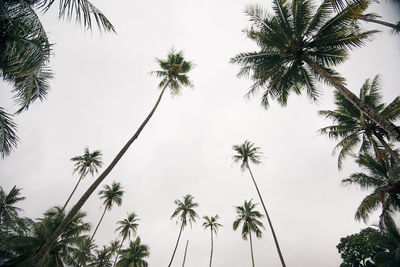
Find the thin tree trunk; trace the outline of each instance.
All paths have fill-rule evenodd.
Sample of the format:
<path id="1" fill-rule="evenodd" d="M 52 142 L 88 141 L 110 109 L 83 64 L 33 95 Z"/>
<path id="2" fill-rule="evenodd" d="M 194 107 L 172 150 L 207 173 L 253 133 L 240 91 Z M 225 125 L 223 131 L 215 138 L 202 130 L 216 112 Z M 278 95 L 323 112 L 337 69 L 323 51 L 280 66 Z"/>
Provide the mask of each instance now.
<path id="1" fill-rule="evenodd" d="M 253 175 L 248 163 L 246 161 L 246 166 L 248 169 L 252 179 L 257 191 L 259 197 L 265 212 L 270 228 L 274 239 L 275 245 L 277 249 L 280 260 L 283 267 L 286 267 L 286 265 L 282 254 L 280 248 L 272 223 L 270 218 L 263 200 L 261 194 L 259 190 L 256 182 Z"/>
<path id="2" fill-rule="evenodd" d="M 387 152 L 394 158 L 396 162 L 400 164 L 400 159 L 397 153 L 394 151 L 392 149 L 385 141 L 381 135 L 375 132 L 374 131 L 374 135 L 380 142 L 384 147 L 386 151 Z"/>
<path id="3" fill-rule="evenodd" d="M 83 174 L 82 174 L 79 179 L 72 192 L 64 205 L 61 211 L 62 212 L 64 211 L 71 198 L 76 190 L 83 177 Z"/>
<path id="4" fill-rule="evenodd" d="M 45 243 L 38 252 L 32 259 L 29 264 L 32 266 L 38 266 L 39 264 L 49 251 L 56 241 L 59 236 L 91 195 L 107 176 L 116 165 L 131 145 L 138 137 L 156 110 L 169 83 L 169 80 L 163 88 L 153 108 L 144 121 L 135 133 L 131 138 L 125 145 L 113 160 L 110 164 L 88 189 L 71 210 L 65 218 L 53 233 L 46 241 Z"/>
<path id="5" fill-rule="evenodd" d="M 369 17 L 364 15 L 358 15 L 357 18 L 358 19 L 363 21 L 370 22 L 382 25 L 388 27 L 392 28 L 394 31 L 398 31 L 399 30 L 397 25 L 395 24 L 372 18 Z"/>
<path id="6" fill-rule="evenodd" d="M 189 240 L 187 240 L 185 249 L 183 262 L 182 267 L 184 267 L 187 253 L 187 251 Z"/>
<path id="7" fill-rule="evenodd" d="M 252 263 L 252 267 L 255 267 L 255 265 L 253 253 L 252 238 L 251 234 L 251 230 L 249 230 L 249 237 L 250 237 L 249 239 L 250 243 L 251 255 Z"/>
<path id="8" fill-rule="evenodd" d="M 211 267 L 212 263 L 213 249 L 213 234 L 212 227 L 210 227 L 211 233 L 211 249 L 210 258 L 210 262 L 209 266 Z"/>
<path id="9" fill-rule="evenodd" d="M 358 109 L 363 112 L 373 121 L 380 127 L 386 131 L 398 141 L 400 141 L 400 129 L 395 125 L 386 119 L 384 118 L 373 109 L 360 100 L 359 98 L 343 85 L 340 81 L 335 78 L 323 68 L 314 62 L 314 61 L 307 57 L 303 57 L 303 60 L 316 72 L 323 77 L 345 97 L 349 101 Z"/>
<path id="10" fill-rule="evenodd" d="M 170 267 L 172 263 L 173 259 L 177 249 L 178 245 L 181 235 L 184 225 L 182 223 L 180 230 L 176 244 L 176 245 L 173 252 L 172 257 L 168 265 L 168 267 Z"/>
<path id="11" fill-rule="evenodd" d="M 113 267 L 115 266 L 118 258 L 118 253 L 121 249 L 124 241 L 125 240 L 125 236 L 122 240 L 120 245 L 117 251 L 117 254 L 113 264 Z"/>
<path id="12" fill-rule="evenodd" d="M 102 221 L 105 214 L 107 210 L 107 206 L 106 206 L 103 213 L 102 214 L 102 215 L 96 227 L 94 232 L 93 233 L 91 237 L 90 242 L 92 241 L 97 231 L 99 226 Z"/>

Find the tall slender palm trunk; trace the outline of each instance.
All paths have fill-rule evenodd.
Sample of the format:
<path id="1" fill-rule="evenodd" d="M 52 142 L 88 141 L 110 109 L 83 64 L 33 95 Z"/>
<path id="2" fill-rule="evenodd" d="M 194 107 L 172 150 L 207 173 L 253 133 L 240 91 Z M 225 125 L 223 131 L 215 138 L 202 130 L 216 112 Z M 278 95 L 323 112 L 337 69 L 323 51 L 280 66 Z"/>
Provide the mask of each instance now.
<path id="1" fill-rule="evenodd" d="M 172 255 L 170 262 L 169 261 L 168 267 L 170 267 L 172 263 L 173 259 L 177 249 L 178 245 L 181 235 L 184 225 L 182 223 L 181 226 L 177 241 Z"/>
<path id="2" fill-rule="evenodd" d="M 135 133 L 131 138 L 120 151 L 110 164 L 88 189 L 84 194 L 74 206 L 65 218 L 53 233 L 46 241 L 45 243 L 38 252 L 32 259 L 28 265 L 29 266 L 38 266 L 39 264 L 44 258 L 56 241 L 59 236 L 91 195 L 107 176 L 116 165 L 131 145 L 138 137 L 154 113 L 158 106 L 166 89 L 170 82 L 169 80 L 163 88 L 154 106 L 144 121 L 140 126 Z"/>
<path id="3" fill-rule="evenodd" d="M 91 237 L 90 242 L 92 241 L 99 227 L 99 226 L 101 223 L 107 210 L 107 206 L 106 206 L 103 213 L 102 214 L 102 215 L 96 227 L 94 232 L 93 233 Z"/>
<path id="4" fill-rule="evenodd" d="M 213 234 L 212 227 L 210 227 L 211 233 L 211 248 L 210 257 L 210 261 L 209 266 L 211 267 L 212 263 L 213 249 Z"/>
<path id="5" fill-rule="evenodd" d="M 122 240 L 120 245 L 117 251 L 117 254 L 113 264 L 113 267 L 115 266 L 118 258 L 118 253 L 121 249 L 124 241 L 125 241 L 125 236 Z"/>
<path id="6" fill-rule="evenodd" d="M 328 72 L 308 57 L 303 57 L 304 62 L 305 62 L 315 71 L 324 78 L 334 87 L 349 101 L 358 109 L 363 112 L 373 121 L 380 127 L 387 132 L 398 141 L 400 141 L 400 129 L 395 125 L 386 119 L 384 118 L 373 109 L 360 100 L 359 98 L 343 85 L 340 81 L 335 78 Z"/>
<path id="7" fill-rule="evenodd" d="M 399 26 L 395 24 L 373 18 L 363 15 L 359 15 L 355 17 L 358 19 L 367 22 L 369 22 L 382 25 L 388 27 L 392 28 L 392 30 L 397 31 L 399 31 Z"/>
<path id="8" fill-rule="evenodd" d="M 246 166 L 249 171 L 250 174 L 257 191 L 259 197 L 263 207 L 269 224 L 273 237 L 275 244 L 280 260 L 283 267 L 286 267 L 286 265 L 282 254 L 280 248 L 272 223 L 270 218 L 263 200 L 260 192 L 258 188 L 257 184 L 255 180 L 252 172 L 249 166 L 248 162 L 246 162 Z"/>
<path id="9" fill-rule="evenodd" d="M 84 176 L 84 174 L 82 173 L 72 192 L 64 205 L 61 211 L 62 212 L 64 211 L 71 198 L 76 190 L 79 184 L 83 178 Z"/>
<path id="10" fill-rule="evenodd" d="M 249 239 L 250 243 L 251 255 L 252 263 L 252 267 L 255 267 L 255 265 L 253 251 L 253 247 L 252 242 L 251 229 L 249 232 Z"/>
<path id="11" fill-rule="evenodd" d="M 183 260 L 182 267 L 184 267 L 186 259 L 187 252 L 189 240 L 187 240 L 185 248 L 184 256 Z"/>

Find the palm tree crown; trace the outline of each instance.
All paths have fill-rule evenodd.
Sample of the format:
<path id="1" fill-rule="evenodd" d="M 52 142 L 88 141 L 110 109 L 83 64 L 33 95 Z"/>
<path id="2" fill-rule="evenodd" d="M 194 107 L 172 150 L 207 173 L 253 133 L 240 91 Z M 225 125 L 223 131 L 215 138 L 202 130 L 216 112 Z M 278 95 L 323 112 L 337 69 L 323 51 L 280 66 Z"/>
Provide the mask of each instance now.
<path id="1" fill-rule="evenodd" d="M 106 210 L 111 210 L 113 205 L 113 204 L 117 204 L 119 207 L 122 203 L 122 199 L 124 192 L 120 183 L 114 181 L 111 186 L 111 187 L 108 185 L 104 185 L 104 189 L 99 191 L 99 195 L 102 200 L 103 198 L 103 206 L 104 204 Z"/>
<path id="2" fill-rule="evenodd" d="M 237 163 L 241 163 L 241 167 L 244 171 L 246 167 L 247 168 L 249 161 L 257 165 L 261 163 L 262 152 L 259 151 L 260 148 L 255 146 L 251 141 L 245 140 L 245 142 L 241 145 L 235 145 L 231 148 L 237 153 L 232 157 L 234 162 Z"/>
<path id="3" fill-rule="evenodd" d="M 339 93 L 335 91 L 335 98 L 336 110 L 324 110 L 319 112 L 319 114 L 334 121 L 334 125 L 322 128 L 320 132 L 335 140 L 341 139 L 335 147 L 334 152 L 339 151 L 338 160 L 338 167 L 341 169 L 343 159 L 349 155 L 355 156 L 354 149 L 360 144 L 359 153 L 368 152 L 372 147 L 377 157 L 380 157 L 379 149 L 378 145 L 384 145 L 386 149 L 390 150 L 391 154 L 396 152 L 391 150 L 390 146 L 386 143 L 384 139 L 391 140 L 390 135 L 358 109 L 349 101 Z M 382 103 L 383 96 L 380 92 L 381 89 L 379 76 L 377 74 L 371 82 L 368 78 L 360 89 L 359 97 L 362 101 L 379 113 L 383 117 L 392 122 L 400 118 L 400 97 L 396 97 L 388 106 Z"/>
<path id="4" fill-rule="evenodd" d="M 148 246 L 141 243 L 141 240 L 138 236 L 134 242 L 131 241 L 129 247 L 126 249 L 120 251 L 121 259 L 117 264 L 117 267 L 148 267 L 148 263 L 143 259 L 149 257 L 150 253 L 149 252 L 149 248 Z"/>
<path id="5" fill-rule="evenodd" d="M 19 195 L 21 195 L 20 191 L 22 190 L 20 189 L 15 186 L 11 189 L 9 193 L 7 195 L 6 193 L 0 185 L 0 223 L 11 221 L 13 217 L 14 218 L 18 216 L 18 213 L 21 209 L 15 206 L 16 203 L 25 199 L 26 198 Z"/>
<path id="6" fill-rule="evenodd" d="M 117 222 L 118 226 L 116 230 L 117 231 L 119 231 L 120 236 L 124 239 L 129 238 L 129 237 L 137 232 L 139 218 L 137 218 L 137 216 L 133 211 L 132 213 L 128 213 L 128 215 L 126 219 L 122 220 Z"/>
<path id="7" fill-rule="evenodd" d="M 84 154 L 80 156 L 78 156 L 71 158 L 71 161 L 75 162 L 74 165 L 74 173 L 77 172 L 82 176 L 80 177 L 85 177 L 89 172 L 92 176 L 93 174 L 98 172 L 98 168 L 100 168 L 101 167 L 103 163 L 101 159 L 102 154 L 100 150 L 96 150 L 92 152 L 90 152 L 88 148 L 84 148 Z"/>
<path id="8" fill-rule="evenodd" d="M 178 217 L 178 221 L 180 222 L 182 226 L 186 226 L 188 222 L 192 225 L 192 222 L 196 222 L 196 218 L 198 217 L 197 213 L 194 210 L 194 208 L 198 207 L 198 203 L 193 202 L 194 197 L 192 195 L 188 194 L 183 197 L 183 201 L 177 199 L 173 202 L 179 207 L 176 208 L 171 217 L 171 219 L 175 217 Z"/>
<path id="9" fill-rule="evenodd" d="M 202 225 L 205 229 L 210 228 L 210 230 L 216 234 L 217 234 L 217 232 L 218 228 L 223 226 L 223 225 L 217 222 L 219 218 L 219 216 L 217 215 L 209 217 L 207 216 L 203 216 L 204 221 L 205 220 Z"/>
<path id="10" fill-rule="evenodd" d="M 263 223 L 259 219 L 265 216 L 255 209 L 257 204 L 252 203 L 252 200 L 248 201 L 244 201 L 243 206 L 235 206 L 237 217 L 233 224 L 233 230 L 237 230 L 240 225 L 243 224 L 242 231 L 242 239 L 247 240 L 248 235 L 252 232 L 256 234 L 256 237 L 261 238 L 262 234 L 261 228 L 265 229 L 264 228 Z"/>
<path id="11" fill-rule="evenodd" d="M 192 87 L 193 85 L 186 74 L 193 68 L 194 64 L 189 61 L 185 61 L 182 51 L 176 52 L 172 50 L 168 53 L 166 61 L 162 59 L 156 58 L 157 61 L 162 70 L 150 72 L 157 77 L 163 78 L 159 84 L 159 87 L 162 88 L 166 86 L 170 88 L 172 95 L 179 95 L 181 87 L 184 86 Z"/>

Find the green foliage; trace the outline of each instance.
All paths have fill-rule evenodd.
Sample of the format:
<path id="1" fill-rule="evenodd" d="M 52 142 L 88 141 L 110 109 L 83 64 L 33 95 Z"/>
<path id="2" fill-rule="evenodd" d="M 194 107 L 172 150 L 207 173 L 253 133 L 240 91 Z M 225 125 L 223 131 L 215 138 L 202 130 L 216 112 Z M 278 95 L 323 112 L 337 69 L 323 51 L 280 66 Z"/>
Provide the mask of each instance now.
<path id="1" fill-rule="evenodd" d="M 231 148 L 238 154 L 235 154 L 232 158 L 235 163 L 241 163 L 241 170 L 245 170 L 248 166 L 249 161 L 257 165 L 261 163 L 262 152 L 259 151 L 260 147 L 255 147 L 254 143 L 251 142 L 247 140 L 245 140 L 245 142 L 241 145 L 235 145 Z"/>
<path id="2" fill-rule="evenodd" d="M 198 203 L 193 202 L 194 198 L 192 195 L 188 194 L 183 197 L 183 201 L 177 199 L 173 202 L 179 207 L 176 208 L 171 217 L 172 220 L 174 217 L 178 217 L 178 221 L 182 226 L 186 226 L 188 222 L 189 222 L 191 226 L 194 221 L 195 223 L 198 216 L 194 208 L 198 207 Z"/>
<path id="3" fill-rule="evenodd" d="M 210 228 L 210 230 L 216 234 L 217 234 L 218 228 L 223 226 L 223 225 L 217 222 L 219 218 L 219 216 L 217 215 L 209 217 L 207 216 L 203 216 L 204 221 L 202 226 L 206 229 L 209 228 Z"/>
<path id="4" fill-rule="evenodd" d="M 233 223 L 233 230 L 237 230 L 240 225 L 243 224 L 242 231 L 242 238 L 247 241 L 247 237 L 251 232 L 255 233 L 257 238 L 262 238 L 262 233 L 261 229 L 264 229 L 263 223 L 259 219 L 265 216 L 259 212 L 255 210 L 256 204 L 252 203 L 252 200 L 249 201 L 244 201 L 243 206 L 235 206 L 237 216 L 235 221 Z"/>
<path id="5" fill-rule="evenodd" d="M 319 130 L 321 134 L 326 134 L 329 138 L 341 141 L 335 146 L 334 153 L 338 151 L 338 168 L 341 169 L 344 158 L 350 155 L 355 157 L 354 149 L 360 145 L 358 154 L 370 152 L 373 150 L 377 157 L 382 157 L 381 152 L 382 142 L 378 139 L 383 139 L 391 140 L 390 135 L 376 124 L 344 97 L 340 93 L 335 91 L 335 99 L 336 109 L 319 111 L 320 115 L 332 120 L 335 124 L 331 126 L 325 127 Z M 400 97 L 396 97 L 388 106 L 381 102 L 383 98 L 381 91 L 380 79 L 377 74 L 372 81 L 367 79 L 360 90 L 359 96 L 360 100 L 372 108 L 387 120 L 394 122 L 400 118 Z"/>
<path id="6" fill-rule="evenodd" d="M 150 255 L 148 246 L 141 243 L 141 241 L 140 237 L 137 237 L 135 241 L 131 241 L 128 248 L 120 251 L 120 255 L 121 259 L 118 262 L 116 266 L 119 267 L 147 267 L 148 265 L 147 261 L 143 259 L 146 258 Z"/>
<path id="7" fill-rule="evenodd" d="M 80 156 L 77 156 L 70 159 L 74 162 L 74 173 L 77 172 L 80 174 L 81 178 L 84 178 L 89 172 L 92 176 L 93 174 L 98 172 L 98 168 L 102 167 L 103 161 L 102 163 L 101 158 L 102 154 L 100 150 L 96 150 L 92 152 L 90 152 L 88 148 L 84 148 L 84 154 Z"/>
<path id="8" fill-rule="evenodd" d="M 130 236 L 136 234 L 138 226 L 137 220 L 138 221 L 140 220 L 134 212 L 130 213 L 128 213 L 128 215 L 126 219 L 122 220 L 117 222 L 118 228 L 114 231 L 118 231 L 123 240 L 127 238 L 130 238 Z"/>
<path id="9" fill-rule="evenodd" d="M 123 195 L 125 191 L 122 190 L 122 185 L 118 182 L 113 181 L 111 187 L 108 185 L 104 185 L 103 190 L 100 190 L 98 194 L 103 201 L 103 205 L 104 205 L 106 210 L 111 210 L 114 203 L 118 205 L 119 207 L 122 203 Z"/>
<path id="10" fill-rule="evenodd" d="M 310 66 L 310 62 L 314 63 L 329 73 L 331 77 L 343 82 L 343 79 L 331 68 L 344 62 L 348 55 L 350 50 L 363 45 L 365 40 L 377 31 L 361 31 L 358 27 L 354 27 L 354 21 L 353 6 L 349 6 L 335 15 L 330 0 L 324 0 L 317 9 L 310 0 L 273 0 L 271 5 L 275 13 L 271 14 L 260 7 L 255 5 L 248 7 L 245 12 L 252 25 L 246 31 L 248 37 L 258 45 L 258 51 L 241 53 L 230 60 L 242 66 L 238 76 L 250 76 L 254 83 L 247 95 L 252 94 L 261 87 L 264 91 L 261 102 L 266 109 L 269 105 L 269 100 L 273 99 L 283 106 L 287 104 L 288 98 L 291 93 L 300 94 L 305 90 L 307 95 L 314 101 L 321 95 L 315 84 L 318 80 L 327 81 L 325 77 L 320 76 L 315 69 Z"/>

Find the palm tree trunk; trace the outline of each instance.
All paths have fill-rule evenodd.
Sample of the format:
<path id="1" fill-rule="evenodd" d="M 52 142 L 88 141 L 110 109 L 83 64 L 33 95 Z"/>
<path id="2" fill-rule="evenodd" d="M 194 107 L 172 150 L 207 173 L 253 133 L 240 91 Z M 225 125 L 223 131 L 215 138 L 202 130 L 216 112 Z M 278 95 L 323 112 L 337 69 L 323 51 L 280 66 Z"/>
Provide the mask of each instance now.
<path id="1" fill-rule="evenodd" d="M 118 258 L 118 253 L 121 249 L 124 241 L 125 240 L 125 236 L 122 240 L 120 245 L 117 251 L 117 254 L 113 264 L 113 267 L 115 266 Z"/>
<path id="2" fill-rule="evenodd" d="M 153 108 L 148 115 L 144 121 L 140 126 L 135 133 L 131 138 L 120 151 L 107 168 L 103 172 L 94 182 L 87 190 L 71 210 L 65 218 L 49 238 L 47 239 L 45 243 L 38 252 L 32 259 L 30 263 L 31 265 L 36 266 L 41 262 L 49 251 L 51 247 L 56 241 L 56 240 L 70 222 L 91 195 L 107 176 L 116 165 L 131 145 L 138 137 L 156 110 L 169 83 L 169 80 L 163 88 Z"/>
<path id="3" fill-rule="evenodd" d="M 400 159 L 397 153 L 394 151 L 392 149 L 385 141 L 381 135 L 375 132 L 373 132 L 374 135 L 380 142 L 384 147 L 387 153 L 388 153 L 394 158 L 396 162 L 400 164 Z"/>
<path id="4" fill-rule="evenodd" d="M 184 267 L 187 253 L 187 251 L 189 240 L 187 240 L 185 249 L 183 262 L 182 267 Z"/>
<path id="5" fill-rule="evenodd" d="M 382 25 L 388 27 L 392 28 L 395 31 L 399 31 L 398 26 L 395 24 L 387 22 L 380 20 L 375 19 L 364 15 L 357 15 L 356 18 L 363 21 L 370 22 Z"/>
<path id="6" fill-rule="evenodd" d="M 395 125 L 378 114 L 375 110 L 371 108 L 363 102 L 354 94 L 348 89 L 338 80 L 335 78 L 323 68 L 314 62 L 314 61 L 307 57 L 303 57 L 304 62 L 305 62 L 315 71 L 329 82 L 333 86 L 349 101 L 358 109 L 363 112 L 373 121 L 380 127 L 386 131 L 397 140 L 400 141 L 400 129 Z"/>
<path id="7" fill-rule="evenodd" d="M 170 267 L 172 263 L 173 259 L 177 249 L 178 245 L 181 235 L 184 225 L 182 223 L 180 230 L 176 244 L 176 245 L 173 252 L 172 257 L 168 265 L 168 267 Z"/>
<path id="8" fill-rule="evenodd" d="M 261 194 L 259 190 L 256 182 L 253 175 L 248 163 L 246 161 L 246 166 L 249 171 L 250 174 L 257 191 L 259 197 L 265 212 L 270 228 L 274 239 L 275 245 L 277 249 L 280 260 L 283 267 L 286 267 L 286 265 L 282 254 L 280 248 L 272 223 L 270 218 L 263 200 Z"/>
<path id="9" fill-rule="evenodd" d="M 252 263 L 252 267 L 255 267 L 255 265 L 253 253 L 252 238 L 251 234 L 251 230 L 249 230 L 249 239 L 250 243 L 251 255 Z"/>
<path id="10" fill-rule="evenodd" d="M 83 177 L 83 174 L 82 174 L 79 179 L 72 192 L 64 205 L 61 211 L 62 212 L 64 211 L 68 203 L 76 190 L 79 184 Z"/>
<path id="11" fill-rule="evenodd" d="M 102 221 L 105 214 L 107 210 L 107 206 L 106 206 L 102 215 L 96 227 L 94 232 L 91 237 L 90 242 L 92 241 L 97 231 L 99 226 Z"/>
<path id="12" fill-rule="evenodd" d="M 213 232 L 211 227 L 210 226 L 211 234 L 211 249 L 210 258 L 210 262 L 209 266 L 211 267 L 212 262 L 213 250 Z"/>

